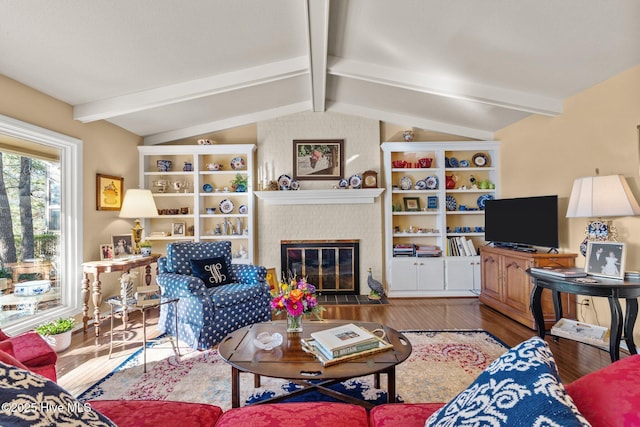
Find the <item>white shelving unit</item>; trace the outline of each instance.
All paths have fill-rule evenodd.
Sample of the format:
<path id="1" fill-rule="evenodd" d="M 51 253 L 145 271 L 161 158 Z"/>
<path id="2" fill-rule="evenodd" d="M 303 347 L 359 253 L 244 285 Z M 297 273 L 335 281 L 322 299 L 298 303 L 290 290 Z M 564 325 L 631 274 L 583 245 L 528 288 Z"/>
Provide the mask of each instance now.
<path id="1" fill-rule="evenodd" d="M 390 297 L 431 296 L 477 296 L 480 290 L 480 256 L 454 256 L 448 249 L 448 239 L 455 237 L 472 240 L 477 249 L 484 243 L 484 211 L 479 208 L 479 199 L 486 194 L 497 199 L 499 192 L 499 143 L 494 141 L 459 142 L 386 142 L 382 144 L 385 186 L 385 248 L 386 274 Z M 442 257 L 418 257 L 394 256 L 395 244 L 437 246 L 442 249 Z M 438 184 L 434 187 L 416 189 L 416 182 L 435 176 Z M 431 168 L 417 167 L 421 158 L 432 158 Z M 488 162 L 481 166 L 474 165 L 473 158 L 480 153 Z M 455 176 L 454 188 L 446 189 L 447 176 Z M 454 157 L 458 163 L 458 167 L 453 167 L 445 161 Z M 481 181 L 487 181 L 494 188 L 480 188 Z M 466 160 L 470 166 L 460 167 L 460 160 Z M 397 161 L 409 163 L 404 167 L 398 167 Z M 435 207 L 429 207 L 428 200 L 435 201 Z M 410 188 L 403 188 L 409 179 L 411 183 Z M 474 179 L 478 188 L 472 188 Z M 466 206 L 466 210 L 460 210 L 460 205 Z"/>
<path id="2" fill-rule="evenodd" d="M 142 146 L 138 147 L 139 153 L 140 187 L 152 190 L 158 210 L 165 210 L 159 217 L 144 220 L 145 238 L 154 244 L 154 251 L 164 253 L 166 243 L 179 240 L 202 241 L 231 240 L 234 256 L 247 252 L 245 257 L 234 257 L 234 263 L 254 263 L 254 218 L 253 177 L 255 145 L 246 144 L 236 145 L 210 145 Z M 233 192 L 231 182 L 238 174 L 247 178 L 247 187 L 245 192 Z M 172 225 L 177 222 L 184 222 L 189 232 L 184 236 L 172 235 Z M 171 170 L 166 172 L 160 171 L 157 165 L 157 160 L 168 160 L 172 162 Z M 224 199 L 230 201 L 234 206 L 230 213 L 221 213 L 220 206 Z M 231 165 L 231 161 L 236 158 L 244 160 L 245 166 L 234 170 Z M 222 164 L 222 170 L 209 170 L 207 164 Z M 162 192 L 161 182 L 166 180 L 168 184 Z M 191 170 L 184 170 L 186 162 L 191 163 Z M 216 208 L 215 213 L 207 213 L 207 208 Z M 167 213 L 172 209 L 178 209 L 177 213 Z M 237 230 L 239 221 L 241 224 L 239 233 Z M 240 213 L 240 206 L 246 208 Z M 226 232 L 224 226 L 227 222 Z"/>

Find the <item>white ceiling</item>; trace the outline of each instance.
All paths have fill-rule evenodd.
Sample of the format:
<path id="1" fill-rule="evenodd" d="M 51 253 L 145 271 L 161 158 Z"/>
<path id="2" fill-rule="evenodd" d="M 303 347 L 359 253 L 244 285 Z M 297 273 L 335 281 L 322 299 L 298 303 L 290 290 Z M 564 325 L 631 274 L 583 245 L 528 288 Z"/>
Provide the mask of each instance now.
<path id="1" fill-rule="evenodd" d="M 534 113 L 554 116 L 562 112 L 562 100 L 640 63 L 640 1 L 632 0 L 235 0 L 0 0 L 0 73 L 74 106 L 74 118 L 83 122 L 107 120 L 144 137 L 146 145 L 187 138 L 300 111 L 334 111 L 473 138 L 492 139 L 494 131 Z"/>

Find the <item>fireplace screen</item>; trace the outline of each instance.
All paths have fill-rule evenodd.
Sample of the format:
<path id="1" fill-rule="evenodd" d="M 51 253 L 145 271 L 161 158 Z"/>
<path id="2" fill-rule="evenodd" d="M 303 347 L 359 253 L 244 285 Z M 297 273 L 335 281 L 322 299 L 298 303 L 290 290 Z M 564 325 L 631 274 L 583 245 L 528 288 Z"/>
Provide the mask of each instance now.
<path id="1" fill-rule="evenodd" d="M 285 273 L 289 272 L 298 276 L 306 277 L 308 282 L 316 286 L 318 293 L 329 294 L 348 294 L 355 295 L 359 294 L 359 242 L 355 240 L 321 241 L 281 241 L 281 271 Z"/>

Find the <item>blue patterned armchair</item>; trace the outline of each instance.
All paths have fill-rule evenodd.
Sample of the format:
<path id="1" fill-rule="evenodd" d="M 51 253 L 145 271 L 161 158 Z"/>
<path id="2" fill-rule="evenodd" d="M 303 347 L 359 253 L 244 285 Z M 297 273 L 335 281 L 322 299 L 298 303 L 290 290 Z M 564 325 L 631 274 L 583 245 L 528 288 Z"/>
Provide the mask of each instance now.
<path id="1" fill-rule="evenodd" d="M 219 241 L 217 242 L 179 242 L 168 244 L 166 257 L 159 258 L 157 280 L 164 296 L 181 298 L 177 306 L 179 335 L 180 339 L 194 349 L 208 349 L 221 341 L 228 333 L 250 324 L 271 320 L 270 297 L 269 286 L 266 281 L 266 269 L 261 266 L 238 264 L 232 264 L 231 241 Z M 162 332 L 175 335 L 174 304 L 166 304 L 161 306 L 158 328 Z"/>

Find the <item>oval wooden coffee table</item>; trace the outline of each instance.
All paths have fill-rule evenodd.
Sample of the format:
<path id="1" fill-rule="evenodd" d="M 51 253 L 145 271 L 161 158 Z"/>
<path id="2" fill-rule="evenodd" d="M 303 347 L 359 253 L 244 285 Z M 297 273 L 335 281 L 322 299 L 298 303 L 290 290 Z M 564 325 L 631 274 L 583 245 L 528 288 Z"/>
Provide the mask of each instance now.
<path id="1" fill-rule="evenodd" d="M 367 408 L 374 407 L 370 403 L 333 390 L 327 387 L 347 379 L 374 374 L 375 388 L 379 388 L 381 373 L 387 375 L 387 401 L 394 404 L 396 398 L 395 381 L 395 367 L 408 358 L 412 350 L 410 342 L 398 331 L 378 323 L 336 320 L 304 321 L 302 333 L 286 334 L 286 321 L 276 321 L 253 324 L 242 328 L 227 335 L 220 344 L 218 350 L 221 357 L 232 366 L 232 407 L 240 407 L 240 372 L 255 373 L 255 387 L 260 387 L 260 376 L 264 376 L 289 380 L 304 387 L 293 392 L 261 401 L 258 403 L 272 403 L 315 390 L 321 393 L 346 402 L 358 404 Z M 313 355 L 302 350 L 301 338 L 309 338 L 311 333 L 349 323 L 353 323 L 368 330 L 383 329 L 386 334 L 386 340 L 395 347 L 391 350 L 360 357 L 325 367 Z M 261 350 L 252 343 L 255 337 L 262 332 L 279 333 L 283 335 L 283 344 L 271 350 Z"/>

